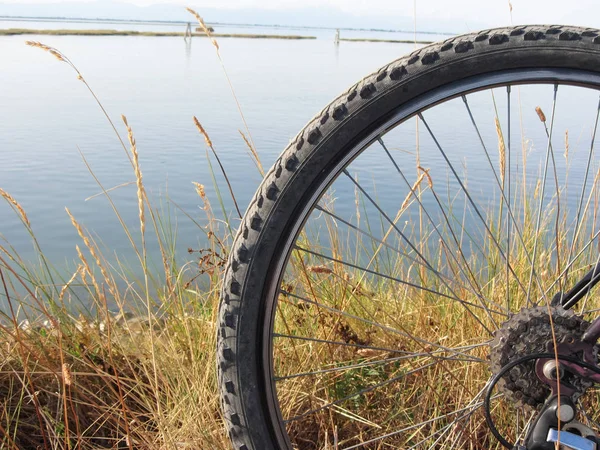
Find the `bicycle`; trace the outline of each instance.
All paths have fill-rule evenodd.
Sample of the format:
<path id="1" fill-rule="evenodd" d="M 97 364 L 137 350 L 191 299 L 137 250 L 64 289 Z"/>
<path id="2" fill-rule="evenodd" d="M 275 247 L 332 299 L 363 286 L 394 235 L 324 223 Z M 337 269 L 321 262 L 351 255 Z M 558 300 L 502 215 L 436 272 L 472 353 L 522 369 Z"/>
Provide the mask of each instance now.
<path id="1" fill-rule="evenodd" d="M 600 322 L 593 315 L 599 306 L 592 289 L 600 278 L 597 219 L 599 174 L 593 149 L 600 108 L 600 30 L 567 26 L 516 26 L 463 35 L 416 50 L 370 74 L 328 105 L 296 136 L 265 177 L 243 219 L 231 251 L 224 280 L 219 318 L 218 368 L 224 418 L 235 450 L 394 448 L 487 448 L 554 449 L 556 445 L 579 450 L 596 448 L 599 441 L 594 386 L 600 379 L 597 339 L 600 335 Z M 557 133 L 568 128 L 585 131 L 585 144 L 567 136 L 557 145 Z"/>

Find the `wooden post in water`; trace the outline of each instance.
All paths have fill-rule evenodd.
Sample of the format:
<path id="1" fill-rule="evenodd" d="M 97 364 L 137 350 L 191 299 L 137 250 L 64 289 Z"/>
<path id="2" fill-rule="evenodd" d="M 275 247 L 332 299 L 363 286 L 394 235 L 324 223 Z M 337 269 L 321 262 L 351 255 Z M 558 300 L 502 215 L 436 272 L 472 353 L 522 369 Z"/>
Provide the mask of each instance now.
<path id="1" fill-rule="evenodd" d="M 191 42 L 192 35 L 191 24 L 189 21 L 187 24 L 186 30 L 184 34 L 184 40 L 188 41 L 187 40 L 188 36 Z"/>
<path id="2" fill-rule="evenodd" d="M 334 44 L 339 44 L 340 40 L 340 30 L 338 29 L 336 29 L 336 33 L 334 39 Z"/>

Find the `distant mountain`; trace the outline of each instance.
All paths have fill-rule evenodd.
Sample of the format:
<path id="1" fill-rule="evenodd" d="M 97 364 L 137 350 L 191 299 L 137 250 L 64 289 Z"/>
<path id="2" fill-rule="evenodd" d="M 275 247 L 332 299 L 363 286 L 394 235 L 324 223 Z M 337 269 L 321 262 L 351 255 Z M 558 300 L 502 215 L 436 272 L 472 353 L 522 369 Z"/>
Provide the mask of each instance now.
<path id="1" fill-rule="evenodd" d="M 237 9 L 198 8 L 198 11 L 207 22 L 237 23 L 291 26 L 311 26 L 320 27 L 396 29 L 413 30 L 413 17 L 393 17 L 377 15 L 355 15 L 331 8 L 319 8 L 317 15 L 314 8 L 284 9 L 280 10 L 251 8 Z M 183 6 L 174 4 L 158 4 L 142 7 L 127 3 L 106 0 L 87 2 L 62 2 L 37 4 L 11 3 L 4 3 L 0 0 L 0 16 L 42 17 L 47 18 L 75 18 L 141 20 L 189 21 L 193 18 L 185 10 Z M 422 31 L 437 32 L 464 32 L 464 26 L 457 26 L 455 21 L 441 19 L 439 20 L 429 20 L 419 27 Z"/>

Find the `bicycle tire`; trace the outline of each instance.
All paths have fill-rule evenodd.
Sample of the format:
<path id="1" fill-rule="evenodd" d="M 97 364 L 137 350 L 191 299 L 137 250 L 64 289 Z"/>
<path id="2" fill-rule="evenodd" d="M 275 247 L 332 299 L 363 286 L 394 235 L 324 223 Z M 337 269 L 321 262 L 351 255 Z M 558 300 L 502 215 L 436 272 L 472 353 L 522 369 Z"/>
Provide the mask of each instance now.
<path id="1" fill-rule="evenodd" d="M 407 105 L 414 105 L 427 94 L 469 79 L 488 79 L 502 73 L 509 81 L 511 71 L 545 69 L 558 70 L 556 77 L 560 80 L 560 71 L 576 71 L 596 77 L 600 74 L 600 30 L 572 26 L 541 25 L 491 29 L 455 37 L 419 49 L 388 64 L 351 87 L 322 110 L 298 133 L 265 176 L 245 214 L 232 247 L 224 277 L 218 320 L 218 379 L 224 419 L 234 448 L 238 450 L 274 450 L 291 448 L 281 424 L 273 416 L 273 394 L 264 379 L 270 355 L 265 354 L 264 331 L 271 327 L 275 296 L 271 291 L 274 277 L 282 271 L 274 266 L 281 263 L 280 249 L 298 229 L 301 212 L 313 198 L 315 191 L 356 145 Z M 429 97 L 428 106 L 440 100 Z M 462 94 L 459 86 L 453 96 Z"/>

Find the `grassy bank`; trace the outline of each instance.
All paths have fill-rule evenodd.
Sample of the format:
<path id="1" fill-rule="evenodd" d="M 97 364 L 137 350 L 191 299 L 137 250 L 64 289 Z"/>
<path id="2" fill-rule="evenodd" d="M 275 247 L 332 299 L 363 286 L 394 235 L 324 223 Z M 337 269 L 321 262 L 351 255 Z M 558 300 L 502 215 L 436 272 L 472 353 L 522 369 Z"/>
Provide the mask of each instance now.
<path id="1" fill-rule="evenodd" d="M 300 339 L 273 340 L 273 364 L 279 379 L 278 392 L 283 416 L 295 418 L 286 429 L 302 450 L 335 450 L 339 448 L 446 448 L 435 437 L 448 431 L 459 449 L 500 449 L 488 430 L 480 407 L 469 421 L 430 420 L 445 417 L 479 395 L 489 378 L 488 345 L 481 338 L 503 320 L 504 304 L 516 311 L 528 302 L 518 281 L 533 278 L 532 266 L 539 270 L 540 286 L 531 285 L 531 296 L 537 299 L 562 270 L 554 255 L 568 261 L 570 249 L 566 213 L 558 209 L 560 196 L 548 202 L 541 225 L 536 225 L 536 211 L 542 195 L 525 178 L 530 148 L 523 137 L 522 154 L 514 153 L 523 164 L 523 175 L 514 174 L 512 206 L 522 227 L 520 238 L 509 241 L 509 253 L 495 243 L 506 242 L 506 203 L 486 205 L 483 215 L 490 232 L 471 241 L 466 223 L 474 219 L 466 207 L 451 199 L 444 179 L 423 168 L 389 224 L 376 213 L 367 214 L 366 197 L 355 190 L 356 228 L 347 228 L 335 216 L 335 191 L 323 198 L 322 214 L 303 229 L 285 271 L 273 326 L 279 337 L 289 335 Z M 201 217 L 192 216 L 205 248 L 190 250 L 187 264 L 175 252 L 177 221 L 146 192 L 143 173 L 145 155 L 125 117 L 113 122 L 73 62 L 57 49 L 29 40 L 28 45 L 47 52 L 72 68 L 110 122 L 135 179 L 138 223 L 126 226 L 111 195 L 90 170 L 128 238 L 136 267 L 115 264 L 99 244 L 103 230 L 88 231 L 67 209 L 71 222 L 78 235 L 76 268 L 67 275 L 49 265 L 35 231 L 44 225 L 31 221 L 18 199 L 0 189 L 0 195 L 13 209 L 30 236 L 40 262 L 34 267 L 7 244 L 0 242 L 0 301 L 8 307 L 0 322 L 0 449 L 211 449 L 230 449 L 220 411 L 215 362 L 218 299 L 223 268 L 241 215 L 226 172 L 206 130 L 195 117 L 190 121 L 204 141 L 215 188 L 215 199 L 208 198 L 202 184 L 195 183 Z M 450 204 L 448 230 L 413 213 L 427 193 Z M 600 170 L 582 217 L 598 229 Z M 499 428 L 514 434 L 514 408 L 499 401 L 493 412 Z M 421 424 L 380 444 L 361 446 L 368 439 L 399 429 L 401 424 Z M 263 167 L 240 108 L 250 158 L 262 175 Z M 158 241 L 160 268 L 150 266 L 146 241 Z M 412 257 L 411 250 L 395 232 L 399 226 L 430 267 Z M 496 126 L 499 168 L 505 161 L 504 138 L 498 120 Z M 225 69 L 214 34 L 209 34 L 238 107 L 235 91 Z M 504 257 L 517 273 L 508 283 Z M 223 198 L 228 196 L 236 206 L 236 211 L 226 211 Z M 356 232 L 377 227 L 377 239 Z M 331 406 L 305 417 L 301 414 L 321 405 Z M 589 265 L 597 258 L 596 248 L 589 248 Z M 371 270 L 346 263 L 363 260 Z M 532 251 L 538 241 L 547 245 L 544 251 Z M 400 280 L 419 280 L 400 286 Z"/>
<path id="2" fill-rule="evenodd" d="M 96 29 L 32 29 L 11 28 L 0 30 L 0 35 L 10 36 L 17 35 L 48 35 L 71 36 L 138 36 L 163 37 L 184 36 L 184 32 L 161 32 L 139 31 Z M 287 39 L 291 40 L 306 39 L 316 39 L 316 36 L 286 35 L 256 34 L 217 33 L 212 33 L 211 36 L 218 38 L 235 38 L 258 39 Z M 193 37 L 206 37 L 206 33 L 193 33 Z"/>
<path id="3" fill-rule="evenodd" d="M 91 233 L 67 210 L 73 226 L 79 236 L 76 246 L 79 257 L 71 274 L 65 274 L 65 268 L 55 268 L 48 262 L 35 230 L 43 225 L 31 220 L 17 198 L 0 188 L 0 199 L 8 202 L 30 236 L 38 257 L 36 262 L 23 260 L 14 248 L 4 241 L 0 243 L 0 359 L 0 448 L 13 450 L 34 449 L 109 449 L 148 450 L 174 448 L 224 450 L 230 448 L 221 419 L 217 392 L 214 356 L 219 278 L 236 223 L 229 223 L 227 216 L 216 218 L 202 184 L 195 183 L 201 214 L 193 219 L 206 245 L 201 249 L 190 249 L 187 263 L 179 266 L 175 251 L 175 219 L 147 195 L 143 178 L 143 157 L 138 150 L 134 132 L 123 115 L 121 123 L 112 120 L 83 76 L 60 50 L 29 40 L 28 45 L 49 53 L 62 63 L 68 64 L 96 101 L 113 129 L 136 179 L 139 220 L 137 225 L 126 225 L 111 196 L 88 166 L 105 197 L 114 207 L 114 219 L 122 225 L 139 267 L 114 262 L 110 251 L 102 248 Z M 160 250 L 161 269 L 151 268 L 146 243 L 152 234 Z M 190 127 L 196 125 L 201 139 L 210 140 L 200 122 L 190 120 Z"/>
<path id="4" fill-rule="evenodd" d="M 382 39 L 358 38 L 340 38 L 339 41 L 358 42 L 373 42 L 390 43 L 421 44 L 430 44 L 434 41 L 411 40 L 404 40 Z"/>
<path id="5" fill-rule="evenodd" d="M 40 266 L 24 261 L 11 246 L 0 245 L 0 298 L 4 311 L 0 320 L 0 448 L 15 450 L 32 449 L 193 449 L 206 448 L 226 450 L 229 446 L 221 421 L 216 384 L 214 356 L 219 277 L 230 235 L 213 217 L 202 186 L 198 184 L 199 202 L 205 207 L 207 226 L 199 226 L 198 235 L 215 233 L 205 249 L 192 251 L 188 265 L 177 266 L 167 224 L 172 218 L 161 215 L 146 195 L 133 132 L 126 126 L 126 145 L 137 180 L 140 211 L 138 229 L 124 227 L 141 270 L 109 262 L 91 234 L 71 215 L 72 223 L 80 237 L 77 247 L 79 258 L 72 274 L 64 276 L 64 269 L 49 266 L 34 232 L 40 224 L 31 221 L 16 199 L 0 188 L 0 195 L 14 207 L 38 250 Z M 147 266 L 146 240 L 151 233 L 156 235 L 161 248 L 162 274 Z M 141 278 L 131 276 L 133 272 L 143 273 Z M 120 213 L 115 209 L 115 220 L 120 220 Z"/>

